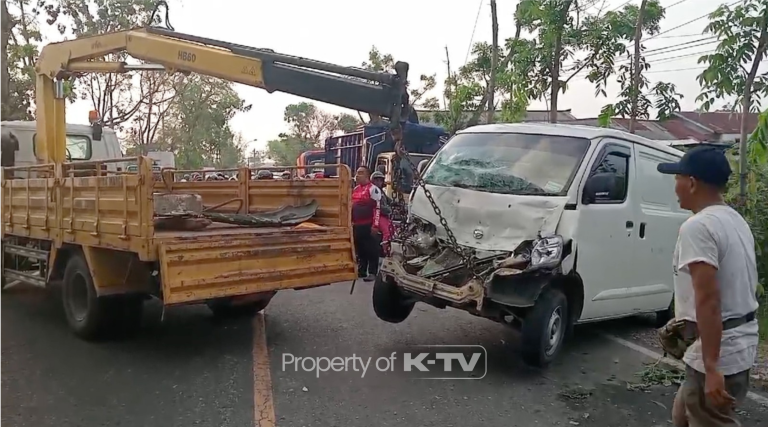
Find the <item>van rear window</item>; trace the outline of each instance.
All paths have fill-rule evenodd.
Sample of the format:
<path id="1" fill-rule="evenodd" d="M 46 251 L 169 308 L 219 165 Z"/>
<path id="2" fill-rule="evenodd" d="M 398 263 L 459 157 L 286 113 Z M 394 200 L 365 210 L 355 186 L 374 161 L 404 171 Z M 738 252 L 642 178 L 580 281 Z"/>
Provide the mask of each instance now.
<path id="1" fill-rule="evenodd" d="M 66 135 L 66 146 L 67 150 L 66 155 L 68 160 L 77 161 L 90 160 L 92 156 L 92 143 L 90 137 L 83 135 Z M 37 152 L 36 148 L 37 144 L 36 133 L 33 137 L 33 150 L 36 156 Z"/>

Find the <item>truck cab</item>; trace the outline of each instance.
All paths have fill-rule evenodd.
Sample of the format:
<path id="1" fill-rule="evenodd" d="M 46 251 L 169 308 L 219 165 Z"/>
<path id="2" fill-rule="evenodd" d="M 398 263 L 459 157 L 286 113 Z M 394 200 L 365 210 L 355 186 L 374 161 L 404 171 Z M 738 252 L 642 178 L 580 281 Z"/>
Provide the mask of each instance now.
<path id="1" fill-rule="evenodd" d="M 69 161 L 76 162 L 94 161 L 116 159 L 123 157 L 118 138 L 114 130 L 98 126 L 78 124 L 66 124 L 66 153 Z M 32 166 L 40 163 L 37 147 L 37 138 L 36 121 L 3 121 L 1 125 L 3 134 L 12 134 L 18 142 L 17 148 L 12 159 L 13 166 Z M 109 170 L 115 171 L 123 166 L 114 162 L 107 165 Z M 25 172 L 18 171 L 14 176 L 22 178 Z"/>
<path id="2" fill-rule="evenodd" d="M 394 152 L 379 154 L 376 160 L 376 166 L 374 170 L 382 173 L 385 177 L 385 194 L 390 198 L 394 197 L 394 186 L 393 188 L 395 166 L 394 161 Z M 415 184 L 413 173 L 413 167 L 417 168 L 422 161 L 428 161 L 434 156 L 431 154 L 410 153 L 409 157 L 414 167 L 406 162 L 400 166 L 403 167 L 402 180 L 400 187 L 406 198 Z"/>

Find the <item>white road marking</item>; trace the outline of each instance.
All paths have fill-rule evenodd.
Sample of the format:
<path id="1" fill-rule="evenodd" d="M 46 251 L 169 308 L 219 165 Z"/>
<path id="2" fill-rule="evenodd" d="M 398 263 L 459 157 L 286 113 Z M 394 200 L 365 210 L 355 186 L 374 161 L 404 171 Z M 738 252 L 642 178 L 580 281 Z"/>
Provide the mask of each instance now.
<path id="1" fill-rule="evenodd" d="M 680 361 L 665 357 L 662 355 L 652 350 L 629 341 L 613 335 L 604 333 L 602 335 L 608 339 L 628 348 L 638 352 L 650 358 L 657 359 L 661 358 L 662 362 L 681 370 L 685 370 L 685 365 Z M 764 406 L 768 406 L 768 397 L 749 391 L 746 397 Z"/>

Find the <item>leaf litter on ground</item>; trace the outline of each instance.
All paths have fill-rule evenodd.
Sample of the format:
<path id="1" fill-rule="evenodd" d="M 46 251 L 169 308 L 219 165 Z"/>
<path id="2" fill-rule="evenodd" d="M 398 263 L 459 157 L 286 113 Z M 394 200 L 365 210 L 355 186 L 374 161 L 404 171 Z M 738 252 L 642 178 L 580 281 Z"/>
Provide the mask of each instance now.
<path id="1" fill-rule="evenodd" d="M 627 389 L 631 391 L 643 391 L 647 392 L 653 386 L 663 386 L 668 387 L 674 385 L 681 385 L 684 379 L 684 372 L 674 368 L 670 369 L 660 364 L 661 358 L 655 362 L 648 364 L 644 369 L 634 375 L 640 378 L 640 381 L 636 383 L 627 383 Z"/>

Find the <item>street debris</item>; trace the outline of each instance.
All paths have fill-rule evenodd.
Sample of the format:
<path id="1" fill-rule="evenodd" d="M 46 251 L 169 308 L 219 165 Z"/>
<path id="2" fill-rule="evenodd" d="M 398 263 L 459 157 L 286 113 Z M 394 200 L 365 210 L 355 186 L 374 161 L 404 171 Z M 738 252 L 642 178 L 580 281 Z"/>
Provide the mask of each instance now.
<path id="1" fill-rule="evenodd" d="M 581 386 L 574 386 L 561 390 L 558 394 L 558 396 L 564 399 L 573 401 L 584 400 L 592 395 L 592 391 L 588 390 Z"/>
<path id="2" fill-rule="evenodd" d="M 670 369 L 660 365 L 661 359 L 647 366 L 635 375 L 641 378 L 639 383 L 627 383 L 627 389 L 631 391 L 641 391 L 648 392 L 651 387 L 660 385 L 666 387 L 682 384 L 684 377 L 684 373 L 676 369 Z"/>

